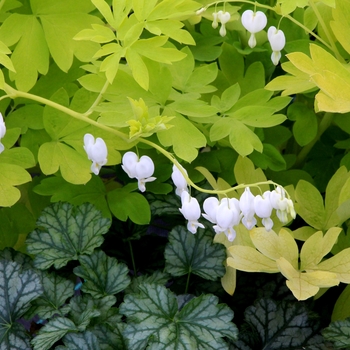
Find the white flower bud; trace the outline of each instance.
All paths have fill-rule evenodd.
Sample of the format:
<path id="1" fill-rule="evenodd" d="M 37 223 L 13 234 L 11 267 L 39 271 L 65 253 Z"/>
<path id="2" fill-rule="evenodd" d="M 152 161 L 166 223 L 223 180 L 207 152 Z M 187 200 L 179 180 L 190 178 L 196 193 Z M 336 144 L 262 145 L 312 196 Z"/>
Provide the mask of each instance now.
<path id="1" fill-rule="evenodd" d="M 243 215 L 242 222 L 247 229 L 250 230 L 255 226 L 257 222 L 255 217 L 254 198 L 253 194 L 251 192 L 249 187 L 246 187 L 244 192 L 243 193 L 240 198 L 239 205 Z"/>
<path id="2" fill-rule="evenodd" d="M 215 30 L 218 26 L 218 13 L 214 12 L 213 13 L 213 19 L 212 26 Z"/>
<path id="3" fill-rule="evenodd" d="M 98 175 L 101 168 L 101 167 L 107 163 L 107 147 L 103 139 L 101 138 L 96 138 L 96 142 L 94 137 L 90 134 L 85 134 L 84 137 L 84 148 L 87 154 L 89 160 L 93 162 L 91 166 L 91 171 L 96 175 Z"/>
<path id="4" fill-rule="evenodd" d="M 171 177 L 176 187 L 175 193 L 179 196 L 181 196 L 182 192 L 184 191 L 188 192 L 188 186 L 187 182 L 185 178 L 180 171 L 176 165 L 174 164 L 172 170 L 173 168 L 173 171 Z M 186 169 L 184 169 L 180 164 L 180 166 L 185 173 L 187 175 L 188 175 Z"/>
<path id="5" fill-rule="evenodd" d="M 203 6 L 202 8 L 196 11 L 196 15 L 198 15 L 198 16 L 205 12 L 206 10 L 205 6 L 204 8 Z"/>
<path id="6" fill-rule="evenodd" d="M 211 222 L 212 223 L 217 224 L 216 217 L 219 205 L 219 200 L 215 197 L 210 197 L 206 199 L 205 200 L 203 204 L 203 208 L 205 212 L 205 214 L 202 214 L 204 218 Z"/>

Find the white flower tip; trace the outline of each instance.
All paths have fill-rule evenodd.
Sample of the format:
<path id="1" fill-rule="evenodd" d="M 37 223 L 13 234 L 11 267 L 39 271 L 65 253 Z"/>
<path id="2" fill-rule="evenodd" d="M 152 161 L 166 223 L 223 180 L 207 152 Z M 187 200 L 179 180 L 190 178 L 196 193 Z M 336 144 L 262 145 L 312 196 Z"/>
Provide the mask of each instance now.
<path id="1" fill-rule="evenodd" d="M 205 12 L 206 10 L 205 6 L 204 8 L 203 6 L 202 8 L 196 11 L 196 15 L 198 15 L 198 16 Z"/>

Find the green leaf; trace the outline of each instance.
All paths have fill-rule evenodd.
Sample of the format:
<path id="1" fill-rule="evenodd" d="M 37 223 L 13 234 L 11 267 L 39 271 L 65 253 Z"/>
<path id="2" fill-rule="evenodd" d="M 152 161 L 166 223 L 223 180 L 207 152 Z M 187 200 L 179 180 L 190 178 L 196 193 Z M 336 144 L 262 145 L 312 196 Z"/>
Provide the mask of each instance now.
<path id="1" fill-rule="evenodd" d="M 226 257 L 225 248 L 221 245 L 212 243 L 212 232 L 201 230 L 196 235 L 190 234 L 183 226 L 176 226 L 169 234 L 169 242 L 166 246 L 165 251 L 165 271 L 169 273 L 173 276 L 181 276 L 192 273 L 209 280 L 215 280 L 224 275 L 225 271 L 223 263 Z"/>
<path id="2" fill-rule="evenodd" d="M 278 303 L 270 299 L 260 299 L 246 309 L 244 315 L 245 321 L 253 328 L 253 332 L 240 332 L 239 341 L 233 345 L 232 350 L 238 350 L 245 349 L 249 350 L 256 349 L 296 349 L 309 348 L 308 345 L 319 345 L 323 344 L 322 337 L 318 336 L 319 327 L 314 318 L 310 317 L 310 313 L 305 304 L 285 301 Z M 320 349 L 320 347 L 315 348 Z"/>
<path id="3" fill-rule="evenodd" d="M 334 20 L 330 22 L 330 25 L 334 34 L 339 42 L 344 48 L 350 54 L 350 45 L 346 37 L 346 33 L 350 28 L 349 22 L 347 19 L 350 14 L 350 0 L 341 1 L 337 0 L 333 9 L 332 10 L 332 16 Z"/>
<path id="4" fill-rule="evenodd" d="M 311 142 L 316 136 L 318 129 L 318 123 L 316 115 L 312 109 L 308 108 L 305 104 L 297 102 L 292 104 L 288 109 L 288 119 L 295 121 L 293 128 L 293 134 L 297 142 L 300 146 L 304 146 Z M 305 130 L 309 130 L 306 134 Z"/>
<path id="5" fill-rule="evenodd" d="M 125 293 L 138 293 L 139 284 L 140 285 L 145 283 L 148 284 L 156 284 L 163 285 L 163 286 L 169 281 L 170 277 L 171 276 L 167 273 L 159 271 L 161 270 L 156 270 L 153 274 L 149 275 L 142 275 L 132 279 L 131 284 L 126 288 Z"/>
<path id="6" fill-rule="evenodd" d="M 16 261 L 12 261 L 1 259 L 0 262 L 0 317 L 1 321 L 0 330 L 0 348 L 4 350 L 3 345 L 7 346 L 6 349 L 28 349 L 28 340 L 23 327 L 15 323 L 30 307 L 30 302 L 39 297 L 43 292 L 41 283 L 38 274 L 32 269 L 23 269 L 21 265 Z M 14 257 L 17 261 L 19 258 Z"/>
<path id="7" fill-rule="evenodd" d="M 33 338 L 31 342 L 34 350 L 46 350 L 50 348 L 53 344 L 59 340 L 69 332 L 75 332 L 79 331 L 78 329 L 71 320 L 65 317 L 60 317 L 60 316 L 50 320 L 50 322 L 40 329 L 37 335 Z"/>
<path id="8" fill-rule="evenodd" d="M 148 202 L 143 195 L 133 192 L 129 189 L 125 187 L 121 189 L 116 189 L 107 193 L 107 201 L 109 205 L 110 209 L 114 216 L 120 220 L 125 221 L 129 218 L 132 221 L 137 224 L 142 225 L 148 224 L 150 222 L 151 216 L 150 208 Z"/>
<path id="9" fill-rule="evenodd" d="M 97 338 L 93 333 L 89 331 L 86 331 L 82 333 L 69 333 L 65 335 L 63 339 L 62 339 L 65 345 L 67 350 L 82 350 L 80 349 L 89 350 L 100 350 L 101 348 L 99 344 L 99 342 Z"/>
<path id="10" fill-rule="evenodd" d="M 91 256 L 83 255 L 79 257 L 80 266 L 74 268 L 74 273 L 85 280 L 82 289 L 83 292 L 91 294 L 95 298 L 101 298 L 107 295 L 111 295 L 116 294 L 125 289 L 130 283 L 130 278 L 127 276 L 129 271 L 126 265 L 122 263 L 118 263 L 117 259 L 109 257 L 102 251 L 95 251 Z"/>
<path id="11" fill-rule="evenodd" d="M 324 226 L 325 218 L 325 211 L 322 197 L 319 191 L 312 185 L 304 180 L 300 180 L 295 190 L 296 206 L 296 210 L 299 215 L 311 226 L 317 229 L 322 230 Z"/>
<path id="12" fill-rule="evenodd" d="M 338 298 L 334 306 L 332 314 L 332 321 L 336 321 L 343 320 L 350 317 L 350 285 L 347 285 Z"/>
<path id="13" fill-rule="evenodd" d="M 63 317 L 69 311 L 69 307 L 64 305 L 67 299 L 73 296 L 74 292 L 74 283 L 59 276 L 55 274 L 49 274 L 45 272 L 41 272 L 41 281 L 44 289 L 43 295 L 38 298 L 34 301 L 26 316 L 30 319 L 36 315 L 43 319 L 48 319 L 57 314 Z"/>
<path id="14" fill-rule="evenodd" d="M 311 58 L 304 54 L 299 52 L 294 52 L 288 55 L 288 57 L 295 67 L 309 75 L 309 79 L 320 88 L 320 92 L 316 95 L 315 106 L 315 111 L 317 112 L 321 111 L 343 113 L 350 111 L 350 105 L 349 101 L 350 95 L 350 73 L 345 66 L 332 55 L 318 45 L 310 44 L 310 50 Z"/>
<path id="15" fill-rule="evenodd" d="M 174 128 L 157 133 L 158 138 L 160 142 L 163 146 L 168 147 L 172 146 L 175 153 L 178 157 L 188 162 L 192 162 L 197 157 L 198 153 L 198 148 L 206 146 L 206 138 L 189 120 L 178 114 L 177 114 L 175 118 L 170 121 Z M 163 114 L 170 115 L 174 115 L 174 113 L 170 113 L 166 108 Z"/>
<path id="16" fill-rule="evenodd" d="M 201 348 L 206 349 L 228 349 L 228 343 L 227 345 L 221 337 L 227 337 L 234 340 L 237 336 L 237 329 L 231 322 L 234 313 L 224 304 L 218 304 L 218 298 L 212 295 L 203 295 L 189 301 L 179 312 L 176 296 L 164 287 L 159 285 L 142 284 L 139 288 L 139 294 L 127 294 L 124 300 L 120 307 L 120 312 L 128 317 L 129 321 L 124 333 L 129 342 L 129 347 L 135 350 L 144 349 L 148 344 L 150 348 L 165 349 L 180 349 L 193 350 Z"/>
<path id="17" fill-rule="evenodd" d="M 106 188 L 101 178 L 97 176 L 93 176 L 89 182 L 83 185 L 76 185 L 66 182 L 61 176 L 53 176 L 49 177 L 45 177 L 34 189 L 34 192 L 44 196 L 51 196 L 50 200 L 52 203 L 57 202 L 68 202 L 76 206 L 87 202 L 93 204 L 97 209 L 101 211 L 104 217 L 109 217 L 111 216 L 106 199 Z"/>
<path id="18" fill-rule="evenodd" d="M 0 163 L 0 206 L 7 207 L 14 205 L 20 198 L 21 195 L 19 190 L 15 186 L 23 184 L 32 180 L 30 174 L 22 167 L 14 164 Z"/>
<path id="19" fill-rule="evenodd" d="M 333 342 L 334 342 L 335 349 L 336 348 L 349 348 L 350 344 L 350 318 L 346 318 L 348 319 L 333 322 L 326 328 L 322 331 L 322 334 L 324 338 Z"/>
<path id="20" fill-rule="evenodd" d="M 124 337 L 123 333 L 126 327 L 125 323 L 119 322 L 121 323 L 115 323 L 112 327 L 105 325 L 97 325 L 91 330 L 96 336 L 99 342 L 101 349 L 106 350 L 112 350 L 116 349 L 121 350 L 128 350 L 126 344 L 126 340 Z"/>
<path id="21" fill-rule="evenodd" d="M 79 255 L 92 254 L 93 250 L 102 244 L 103 240 L 102 235 L 108 231 L 110 224 L 110 220 L 102 217 L 101 213 L 94 208 L 93 205 L 86 203 L 78 207 L 74 208 L 69 203 L 56 203 L 45 209 L 37 222 L 38 229 L 32 232 L 27 239 L 27 249 L 30 254 L 35 254 L 35 266 L 41 269 L 45 269 L 53 265 L 57 268 L 64 266 L 71 260 L 77 260 Z"/>
<path id="22" fill-rule="evenodd" d="M 214 123 L 210 131 L 210 137 L 211 141 L 217 141 L 229 136 L 230 143 L 235 150 L 242 156 L 247 156 L 255 150 L 259 152 L 263 152 L 263 146 L 259 138 L 252 130 L 239 120 L 229 117 L 219 119 L 216 123 Z"/>

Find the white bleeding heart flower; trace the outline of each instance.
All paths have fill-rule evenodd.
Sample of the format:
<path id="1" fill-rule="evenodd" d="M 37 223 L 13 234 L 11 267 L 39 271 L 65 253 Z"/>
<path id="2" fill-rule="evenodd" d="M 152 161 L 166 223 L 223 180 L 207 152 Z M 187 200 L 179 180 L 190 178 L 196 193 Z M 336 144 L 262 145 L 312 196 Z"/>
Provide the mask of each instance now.
<path id="1" fill-rule="evenodd" d="M 263 195 L 264 196 L 258 195 L 254 198 L 254 207 L 256 215 L 262 219 L 262 222 L 266 230 L 269 231 L 271 230 L 273 226 L 273 222 L 271 218 L 270 217 L 273 209 L 270 200 L 270 191 L 266 191 Z"/>
<path id="2" fill-rule="evenodd" d="M 107 163 L 107 147 L 104 140 L 101 138 L 96 138 L 96 141 L 93 135 L 89 134 L 85 134 L 84 137 L 84 148 L 87 154 L 88 158 L 88 159 L 92 161 L 91 170 L 95 175 L 98 175 L 101 168 L 101 167 Z"/>
<path id="3" fill-rule="evenodd" d="M 178 209 L 180 210 L 186 220 L 188 220 L 187 229 L 193 234 L 197 232 L 198 227 L 204 228 L 204 225 L 198 222 L 198 220 L 201 216 L 201 212 L 199 204 L 196 198 L 191 197 L 189 193 L 185 191 L 181 193 L 181 199 L 182 207 Z"/>
<path id="4" fill-rule="evenodd" d="M 219 33 L 223 38 L 226 34 L 226 29 L 225 24 L 229 21 L 231 17 L 230 13 L 226 11 L 227 12 L 219 11 L 217 15 L 220 22 L 221 22 L 221 26 L 219 32 Z"/>
<path id="5" fill-rule="evenodd" d="M 241 19 L 242 24 L 246 30 L 248 30 L 251 34 L 250 39 L 249 37 L 248 45 L 253 49 L 256 45 L 256 41 L 255 34 L 259 32 L 264 29 L 267 23 L 267 19 L 266 15 L 262 12 L 260 11 L 254 12 L 251 10 L 247 10 L 242 14 Z"/>
<path id="6" fill-rule="evenodd" d="M 270 45 L 273 52 L 272 51 L 271 59 L 274 65 L 278 64 L 281 57 L 281 53 L 280 51 L 284 48 L 286 41 L 285 36 L 282 30 L 277 30 L 275 26 L 271 26 L 268 30 L 267 34 Z"/>
<path id="7" fill-rule="evenodd" d="M 2 115 L 0 112 L 0 140 L 5 136 L 6 132 L 6 126 Z M 3 152 L 5 148 L 4 146 L 0 141 L 0 153 L 2 153 Z"/>
<path id="8" fill-rule="evenodd" d="M 211 222 L 212 223 L 216 224 L 217 222 L 216 217 L 219 205 L 219 200 L 215 197 L 209 197 L 204 201 L 203 206 L 203 208 L 205 212 L 205 213 L 202 214 L 204 218 Z"/>
<path id="9" fill-rule="evenodd" d="M 241 196 L 239 201 L 239 205 L 243 215 L 242 222 L 247 229 L 250 230 L 256 225 L 257 221 L 254 215 L 255 215 L 254 200 L 254 196 L 251 192 L 249 187 L 246 187 L 245 190 Z"/>
<path id="10" fill-rule="evenodd" d="M 172 170 L 173 168 L 173 171 L 171 177 L 176 187 L 175 193 L 179 196 L 181 196 L 182 192 L 184 191 L 188 192 L 188 186 L 187 182 L 185 178 L 180 171 L 178 167 L 174 164 Z M 180 164 L 181 169 L 183 170 L 186 175 L 188 175 L 186 169 L 184 169 Z"/>
<path id="11" fill-rule="evenodd" d="M 140 158 L 133 152 L 130 151 L 125 153 L 122 159 L 122 166 L 123 170 L 127 173 L 130 178 L 136 178 L 138 181 L 138 187 L 141 192 L 144 192 L 146 189 L 145 183 L 153 181 L 157 179 L 152 176 L 154 172 L 154 164 L 151 158 L 145 155 Z"/>
<path id="12" fill-rule="evenodd" d="M 213 12 L 213 19 L 212 26 L 215 30 L 218 26 L 218 14 L 217 12 Z"/>

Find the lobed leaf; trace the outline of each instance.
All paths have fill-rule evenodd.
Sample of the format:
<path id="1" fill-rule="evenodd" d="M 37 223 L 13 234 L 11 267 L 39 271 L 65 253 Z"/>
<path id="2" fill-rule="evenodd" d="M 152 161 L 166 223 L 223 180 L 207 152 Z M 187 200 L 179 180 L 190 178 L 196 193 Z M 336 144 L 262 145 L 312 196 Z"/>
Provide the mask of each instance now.
<path id="1" fill-rule="evenodd" d="M 190 234 L 183 226 L 177 226 L 170 232 L 168 237 L 169 241 L 165 249 L 165 271 L 169 273 L 173 276 L 181 276 L 192 273 L 208 280 L 214 280 L 224 275 L 225 271 L 223 264 L 222 264 L 226 257 L 225 248 L 221 245 L 212 243 L 212 234 L 208 231 L 201 230 L 195 235 Z"/>
<path id="2" fill-rule="evenodd" d="M 206 349 L 228 349 L 228 345 L 222 339 L 223 336 L 236 340 L 237 332 L 235 325 L 231 323 L 233 312 L 224 304 L 217 305 L 218 301 L 217 297 L 210 295 L 203 295 L 197 298 L 190 300 L 179 312 L 175 295 L 164 287 L 158 285 L 142 284 L 139 288 L 139 294 L 130 294 L 126 296 L 120 308 L 120 312 L 127 316 L 129 321 L 124 333 L 129 342 L 129 347 L 136 350 L 145 348 L 148 344 L 150 349 L 179 349 L 188 350 L 201 348 Z"/>
<path id="3" fill-rule="evenodd" d="M 57 268 L 67 265 L 68 261 L 78 259 L 80 255 L 91 254 L 95 248 L 101 245 L 103 241 L 102 235 L 107 232 L 111 221 L 102 217 L 101 213 L 94 208 L 93 205 L 87 203 L 75 208 L 71 205 L 67 203 L 56 203 L 45 209 L 37 222 L 38 229 L 32 232 L 27 239 L 27 248 L 29 253 L 36 255 L 34 262 L 37 267 L 41 269 L 45 269 L 53 265 Z"/>
<path id="4" fill-rule="evenodd" d="M 129 271 L 127 266 L 122 263 L 118 263 L 117 259 L 109 257 L 102 251 L 96 251 L 89 255 L 83 255 L 79 257 L 80 266 L 73 269 L 74 273 L 85 280 L 82 289 L 83 292 L 91 294 L 95 298 L 101 298 L 108 295 L 116 294 L 125 289 L 130 283 L 130 279 L 128 276 Z"/>

